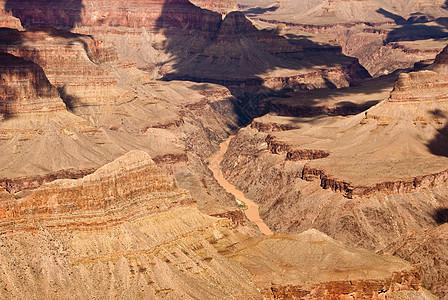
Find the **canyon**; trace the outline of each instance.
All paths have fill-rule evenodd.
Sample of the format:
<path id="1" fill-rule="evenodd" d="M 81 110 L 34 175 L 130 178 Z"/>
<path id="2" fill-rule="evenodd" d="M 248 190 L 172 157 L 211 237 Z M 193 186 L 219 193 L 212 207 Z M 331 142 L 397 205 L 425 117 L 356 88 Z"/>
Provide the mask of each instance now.
<path id="1" fill-rule="evenodd" d="M 448 52 L 445 20 L 448 16 L 444 1 L 397 1 L 393 4 L 380 0 L 345 1 L 253 1 L 154 0 L 108 1 L 0 0 L 0 249 L 0 299 L 89 299 L 94 298 L 165 299 L 444 299 L 448 297 L 446 248 L 447 169 L 446 98 L 448 83 Z"/>
<path id="2" fill-rule="evenodd" d="M 318 0 L 301 2 L 293 1 L 254 1 L 245 4 L 245 13 L 262 28 L 281 26 L 284 35 L 297 36 L 311 40 L 318 40 L 339 45 L 346 55 L 357 57 L 362 65 L 375 77 L 392 73 L 398 69 L 406 69 L 412 67 L 414 63 L 427 59 L 433 59 L 443 48 L 446 44 L 447 33 L 444 21 L 448 16 L 445 7 L 445 1 L 395 1 L 391 3 L 384 1 L 369 0 L 361 1 L 322 1 Z"/>

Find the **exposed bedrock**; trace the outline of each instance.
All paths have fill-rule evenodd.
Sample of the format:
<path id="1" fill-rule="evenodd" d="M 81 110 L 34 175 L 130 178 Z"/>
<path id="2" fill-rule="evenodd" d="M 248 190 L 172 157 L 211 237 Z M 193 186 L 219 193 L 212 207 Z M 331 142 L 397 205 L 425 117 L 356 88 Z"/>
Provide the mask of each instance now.
<path id="1" fill-rule="evenodd" d="M 443 225 L 428 230 L 420 234 L 414 234 L 406 236 L 398 240 L 381 252 L 397 256 L 402 258 L 414 264 L 422 275 L 422 284 L 431 290 L 442 299 L 446 299 L 448 295 L 448 289 L 446 285 L 448 278 L 448 263 L 447 258 L 448 236 L 447 234 L 448 224 L 443 224 L 448 221 L 448 212 L 446 208 L 437 211 L 434 215 L 437 219 L 438 223 Z"/>
<path id="2" fill-rule="evenodd" d="M 261 299 L 270 298 L 291 299 L 298 296 L 312 299 L 337 298 L 347 294 L 358 297 L 398 299 L 406 295 L 410 299 L 431 299 L 431 295 L 422 289 L 419 275 L 412 265 L 398 258 L 377 255 L 367 251 L 348 247 L 315 230 L 292 236 L 277 235 L 266 238 L 250 238 L 232 229 L 233 225 L 229 220 L 205 215 L 196 209 L 194 200 L 186 190 L 180 189 L 174 178 L 166 174 L 154 163 L 145 151 L 133 151 L 100 168 L 92 174 L 77 180 L 59 180 L 46 184 L 22 199 L 16 199 L 1 189 L 0 228 L 2 246 L 0 250 L 2 298 L 22 298 L 38 294 L 43 298 L 55 298 L 74 299 L 108 295 L 113 297 L 125 294 L 129 298 L 152 299 L 198 299 Z"/>
<path id="3" fill-rule="evenodd" d="M 41 67 L 34 63 L 12 55 L 0 52 L 0 77 L 2 84 L 0 87 L 0 113 L 7 117 L 11 115 L 30 113 L 38 113 L 60 111 L 66 110 L 65 105 L 60 98 L 57 89 L 50 83 Z"/>
<path id="4" fill-rule="evenodd" d="M 398 69 L 407 69 L 420 60 L 431 59 L 444 47 L 448 33 L 443 21 L 448 15 L 443 1 L 419 3 L 416 1 L 399 4 L 395 2 L 391 4 L 383 1 L 318 1 L 300 3 L 293 1 L 279 1 L 274 5 L 267 6 L 256 9 L 256 5 L 244 12 L 251 18 L 259 22 L 260 26 L 270 26 L 279 24 L 285 34 L 301 36 L 306 32 L 318 36 L 326 35 L 331 42 L 339 44 L 346 55 L 357 57 L 362 65 L 374 76 L 389 74 Z"/>
<path id="5" fill-rule="evenodd" d="M 414 245 L 411 238 L 414 234 L 421 239 L 433 233 L 441 222 L 445 222 L 448 203 L 447 191 L 448 187 L 446 118 L 448 110 L 446 93 L 447 79 L 446 49 L 437 56 L 434 63 L 423 70 L 400 75 L 389 97 L 361 114 L 345 117 L 318 116 L 314 117 L 286 117 L 269 115 L 256 119 L 251 126 L 241 130 L 231 144 L 222 164 L 224 176 L 260 205 L 261 216 L 275 232 L 301 232 L 310 228 L 315 228 L 347 244 L 374 250 L 380 250 L 403 239 L 391 252 L 416 262 L 421 255 L 428 255 L 428 261 L 437 261 L 438 251 Z M 432 269 L 420 266 L 425 286 L 441 297 L 445 297 L 446 290 L 438 283 L 446 277 L 446 267 L 443 261 Z M 410 236 L 409 245 L 404 239 Z"/>
<path id="6" fill-rule="evenodd" d="M 112 102 L 129 98 L 122 89 L 118 87 L 116 78 L 109 69 L 100 65 L 117 59 L 117 54 L 112 48 L 105 46 L 103 41 L 88 37 L 50 28 L 40 28 L 24 32 L 8 29 L 0 29 L 0 51 L 7 52 L 34 62 L 42 67 L 51 83 L 59 89 L 61 95 L 69 107 L 74 107 L 78 105 L 108 101 Z"/>

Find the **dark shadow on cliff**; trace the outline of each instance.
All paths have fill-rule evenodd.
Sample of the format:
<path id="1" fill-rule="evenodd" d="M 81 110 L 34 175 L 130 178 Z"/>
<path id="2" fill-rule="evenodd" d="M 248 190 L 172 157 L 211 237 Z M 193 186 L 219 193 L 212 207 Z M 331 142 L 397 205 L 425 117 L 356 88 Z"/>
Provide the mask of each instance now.
<path id="1" fill-rule="evenodd" d="M 69 30 L 81 21 L 81 14 L 83 7 L 82 0 L 72 0 L 68 1 L 54 0 L 7 0 L 4 7 L 5 11 L 20 19 L 23 27 L 28 28 L 39 26 L 49 26 L 62 29 Z"/>
<path id="2" fill-rule="evenodd" d="M 19 56 L 21 56 L 27 60 L 31 60 L 38 65 L 47 58 L 41 56 L 39 49 L 42 40 L 49 39 L 54 40 L 56 45 L 66 45 L 70 46 L 74 44 L 81 44 L 87 55 L 94 64 L 95 60 L 90 50 L 87 41 L 92 37 L 84 35 L 77 34 L 64 30 L 56 29 L 52 27 L 34 27 L 25 31 L 20 31 L 15 29 L 5 28 L 0 28 L 0 52 L 10 53 Z M 73 103 L 76 103 L 77 99 L 66 92 L 65 88 L 63 87 L 58 88 L 60 95 L 69 110 L 73 109 Z M 63 43 L 58 43 L 58 41 L 63 41 Z M 20 48 L 20 52 L 16 50 Z M 41 42 L 36 42 L 40 40 Z"/>
<path id="3" fill-rule="evenodd" d="M 440 208 L 436 210 L 433 215 L 434 220 L 438 225 L 442 225 L 443 224 L 448 223 L 448 208 Z"/>
<path id="4" fill-rule="evenodd" d="M 261 7 L 257 7 L 248 9 L 243 11 L 244 14 L 250 17 L 254 17 L 260 15 L 261 15 L 267 12 L 273 12 L 279 9 L 279 6 L 272 6 L 270 7 L 263 8 Z"/>
<path id="5" fill-rule="evenodd" d="M 370 76 L 364 68 L 358 66 L 356 60 L 343 55 L 338 46 L 317 44 L 305 37 L 279 36 L 275 30 L 259 30 L 240 12 L 232 12 L 222 19 L 222 15 L 194 7 L 185 1 L 166 2 L 157 23 L 160 33 L 166 37 L 164 51 L 173 58 L 162 68 L 163 80 L 182 80 L 203 83 L 213 83 L 225 86 L 229 89 L 237 101 L 235 105 L 237 112 L 241 117 L 239 125 L 245 124 L 266 111 L 260 111 L 259 103 L 268 97 L 279 96 L 291 91 L 314 88 L 312 84 L 306 85 L 308 71 L 321 79 L 320 87 L 334 88 L 336 84 L 329 78 L 328 68 L 344 66 L 353 80 Z M 180 11 L 186 15 L 180 15 Z"/>
<path id="6" fill-rule="evenodd" d="M 395 29 L 388 33 L 388 35 L 386 39 L 386 43 L 404 41 L 414 41 L 430 39 L 440 39 L 448 37 L 448 32 L 445 31 L 443 27 L 431 25 L 415 24 L 406 24 L 408 25 L 403 25 Z"/>
<path id="7" fill-rule="evenodd" d="M 448 123 L 446 123 L 444 127 L 438 130 L 435 136 L 427 145 L 428 148 L 432 154 L 439 156 L 448 157 Z M 445 122 L 447 121 L 447 117 L 442 111 L 438 110 L 431 111 L 431 112 L 434 116 L 436 118 L 441 122 Z"/>
<path id="8" fill-rule="evenodd" d="M 381 8 L 376 11 L 376 12 L 383 15 L 384 16 L 390 19 L 391 19 L 398 25 L 406 24 L 406 19 L 399 15 L 394 14 L 382 8 Z"/>
<path id="9" fill-rule="evenodd" d="M 266 99 L 261 103 L 265 111 L 274 113 L 285 116 L 293 116 L 312 117 L 322 115 L 337 115 L 344 116 L 357 114 L 363 112 L 387 98 L 392 90 L 398 76 L 398 74 L 390 74 L 390 75 L 369 79 L 347 88 L 335 89 L 330 88 L 308 91 L 294 91 L 280 97 L 271 97 Z"/>

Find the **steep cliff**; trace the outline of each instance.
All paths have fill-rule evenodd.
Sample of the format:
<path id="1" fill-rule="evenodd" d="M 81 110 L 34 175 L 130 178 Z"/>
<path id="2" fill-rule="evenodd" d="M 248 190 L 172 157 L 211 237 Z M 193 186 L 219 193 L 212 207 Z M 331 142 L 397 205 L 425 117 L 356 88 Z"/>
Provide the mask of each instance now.
<path id="1" fill-rule="evenodd" d="M 65 110 L 65 106 L 62 100 L 60 99 L 59 94 L 55 87 L 51 85 L 41 67 L 34 63 L 6 53 L 0 53 L 0 77 L 2 84 L 0 87 L 0 113 L 7 116 L 12 115 L 28 113 L 56 112 Z"/>
<path id="2" fill-rule="evenodd" d="M 53 0 L 35 0 L 19 1 L 2 0 L 1 5 L 5 10 L 21 20 L 23 26 L 27 28 L 39 26 L 50 26 L 65 29 L 71 29 L 75 27 L 127 27 L 136 29 L 141 27 L 152 28 L 168 27 L 182 29 L 212 29 L 215 25 L 217 20 L 221 18 L 220 14 L 202 11 L 187 0 L 153 0 L 149 1 L 139 0 L 131 1 L 123 5 L 122 1 L 75 0 L 63 3 Z"/>
<path id="3" fill-rule="evenodd" d="M 102 42 L 91 37 L 73 34 L 63 31 L 47 28 L 41 28 L 36 30 L 20 31 L 5 29 L 0 30 L 0 51 L 7 52 L 34 62 L 42 67 L 51 83 L 59 89 L 63 98 L 70 107 L 107 101 L 111 102 L 120 100 L 124 101 L 129 100 L 124 91 L 118 87 L 117 80 L 112 74 L 110 69 L 100 66 L 104 62 L 117 60 L 117 54 L 113 49 L 105 47 Z"/>

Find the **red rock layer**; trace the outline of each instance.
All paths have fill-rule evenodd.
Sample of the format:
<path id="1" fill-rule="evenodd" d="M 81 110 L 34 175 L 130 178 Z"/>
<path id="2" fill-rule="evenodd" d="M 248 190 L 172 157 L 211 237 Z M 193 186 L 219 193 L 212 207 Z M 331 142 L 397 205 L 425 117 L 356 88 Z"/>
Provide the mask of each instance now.
<path id="1" fill-rule="evenodd" d="M 362 280 L 336 281 L 319 284 L 307 289 L 302 286 L 286 285 L 285 286 L 277 285 L 272 286 L 270 290 L 265 292 L 265 296 L 275 299 L 287 300 L 288 299 L 326 299 L 330 300 L 349 299 L 394 299 L 391 294 L 398 291 L 418 291 L 421 287 L 421 280 L 418 271 L 406 272 L 396 273 L 391 277 L 380 280 Z"/>
<path id="2" fill-rule="evenodd" d="M 308 160 L 319 159 L 324 158 L 329 156 L 329 152 L 327 151 L 312 149 L 295 149 L 291 146 L 285 143 L 277 141 L 274 137 L 268 135 L 266 139 L 267 147 L 270 152 L 274 154 L 278 154 L 285 153 L 287 160 L 295 161 L 300 160 Z"/>
<path id="3" fill-rule="evenodd" d="M 90 230 L 96 226 L 103 227 L 112 224 L 116 224 L 146 214 L 163 211 L 173 206 L 194 204 L 193 200 L 186 191 L 179 189 L 174 179 L 165 175 L 150 158 L 146 152 L 138 151 L 132 151 L 113 162 L 104 166 L 91 175 L 78 180 L 58 180 L 44 185 L 25 198 L 17 200 L 11 197 L 0 203 L 0 228 L 2 233 L 20 229 L 33 229 L 37 225 L 33 222 L 46 222 L 48 226 L 57 228 L 61 226 L 81 229 L 86 225 Z M 77 215 L 75 221 L 70 215 Z"/>
<path id="4" fill-rule="evenodd" d="M 317 179 L 320 181 L 320 186 L 325 189 L 330 189 L 335 192 L 341 192 L 346 198 L 363 197 L 370 197 L 378 193 L 387 194 L 401 194 L 414 192 L 424 188 L 432 188 L 440 186 L 448 181 L 448 170 L 433 174 L 423 175 L 403 180 L 391 181 L 378 183 L 372 186 L 354 185 L 346 181 L 338 179 L 326 174 L 324 170 L 315 169 L 306 165 L 303 168 L 301 179 L 309 181 Z"/>
<path id="5" fill-rule="evenodd" d="M 76 179 L 81 178 L 92 173 L 97 169 L 91 168 L 89 169 L 82 169 L 84 170 L 72 169 L 62 170 L 57 172 L 39 176 L 39 175 L 27 177 L 9 178 L 4 178 L 0 179 L 0 187 L 2 187 L 12 194 L 16 193 L 20 191 L 26 190 L 35 189 L 48 182 L 51 182 L 58 179 Z"/>
<path id="6" fill-rule="evenodd" d="M 2 83 L 0 86 L 0 113 L 8 115 L 27 113 L 39 113 L 55 111 L 61 111 L 65 110 L 65 106 L 62 100 L 60 99 L 59 94 L 55 87 L 51 85 L 42 69 L 37 64 L 6 53 L 0 53 L 0 79 Z"/>
<path id="7" fill-rule="evenodd" d="M 125 2 L 116 0 L 107 1 L 87 0 L 58 1 L 49 0 L 8 1 L 2 0 L 0 5 L 5 6 L 5 10 L 10 12 L 21 20 L 24 27 L 45 26 L 50 26 L 67 29 L 75 27 L 94 27 L 165 28 L 192 29 L 213 30 L 221 17 L 218 13 L 205 12 L 192 4 L 187 0 L 134 0 Z"/>
<path id="8" fill-rule="evenodd" d="M 50 28 L 41 28 L 24 32 L 12 30 L 0 30 L 0 51 L 6 52 L 34 62 L 42 66 L 50 82 L 58 88 L 62 89 L 63 100 L 77 99 L 82 101 L 99 101 L 103 99 L 114 100 L 120 93 L 117 89 L 117 79 L 109 72 L 98 64 L 117 59 L 117 53 L 110 48 L 106 47 L 102 41 L 96 40 L 91 37 L 75 34 Z"/>

